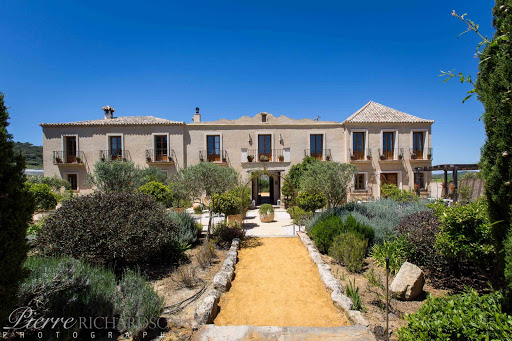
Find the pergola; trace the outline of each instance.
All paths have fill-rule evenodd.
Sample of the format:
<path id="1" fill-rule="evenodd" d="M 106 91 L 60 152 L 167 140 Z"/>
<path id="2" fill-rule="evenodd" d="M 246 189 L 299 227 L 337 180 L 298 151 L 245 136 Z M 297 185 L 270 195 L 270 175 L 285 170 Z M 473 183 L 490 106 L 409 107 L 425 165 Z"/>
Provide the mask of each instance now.
<path id="1" fill-rule="evenodd" d="M 425 171 L 444 171 L 444 181 L 443 194 L 442 192 L 443 197 L 446 197 L 448 193 L 447 182 L 447 175 L 448 171 L 453 171 L 453 182 L 454 186 L 453 197 L 453 201 L 456 202 L 458 198 L 458 192 L 457 194 L 458 187 L 457 172 L 464 170 L 478 170 L 479 166 L 476 164 L 445 164 L 447 165 L 442 165 L 419 167 L 415 167 L 414 172 L 418 174 Z"/>

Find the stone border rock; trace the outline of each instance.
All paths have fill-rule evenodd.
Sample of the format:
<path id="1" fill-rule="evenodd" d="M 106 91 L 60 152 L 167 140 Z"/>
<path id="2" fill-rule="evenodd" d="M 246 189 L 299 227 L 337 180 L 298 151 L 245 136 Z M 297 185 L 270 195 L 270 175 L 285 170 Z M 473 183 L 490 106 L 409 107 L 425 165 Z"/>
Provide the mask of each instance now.
<path id="1" fill-rule="evenodd" d="M 194 316 L 197 325 L 211 324 L 217 315 L 218 311 L 218 303 L 221 295 L 230 288 L 234 274 L 238 251 L 240 244 L 239 238 L 234 238 L 221 269 L 213 278 L 213 287 L 206 294 L 202 301 L 198 303 Z"/>
<path id="2" fill-rule="evenodd" d="M 318 268 L 320 276 L 326 287 L 331 294 L 331 298 L 335 306 L 336 306 L 344 311 L 347 317 L 353 324 L 368 327 L 369 324 L 359 310 L 353 310 L 353 303 L 351 299 L 344 294 L 343 288 L 339 280 L 335 278 L 331 271 L 330 266 L 323 261 L 320 254 L 313 241 L 303 232 L 298 232 L 297 234 L 308 251 L 311 258 Z"/>

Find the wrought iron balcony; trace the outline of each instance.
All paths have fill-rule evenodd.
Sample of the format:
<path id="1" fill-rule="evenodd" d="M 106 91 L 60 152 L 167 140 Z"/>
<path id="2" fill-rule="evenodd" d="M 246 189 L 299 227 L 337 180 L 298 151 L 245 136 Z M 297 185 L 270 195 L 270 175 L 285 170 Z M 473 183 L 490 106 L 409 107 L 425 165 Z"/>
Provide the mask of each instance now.
<path id="1" fill-rule="evenodd" d="M 100 150 L 99 153 L 99 157 L 101 161 L 122 161 L 126 162 L 131 160 L 130 154 L 128 150 L 114 149 L 112 150 Z"/>
<path id="2" fill-rule="evenodd" d="M 53 151 L 53 163 L 56 164 L 84 164 L 86 160 L 85 159 L 85 153 L 81 151 L 77 152 L 69 152 L 57 151 Z"/>
<path id="3" fill-rule="evenodd" d="M 319 152 L 317 151 L 312 153 L 310 149 L 305 149 L 304 152 L 304 156 L 306 157 L 308 156 L 313 157 L 319 160 L 331 161 L 332 160 L 331 149 L 324 149 Z"/>
<path id="4" fill-rule="evenodd" d="M 147 164 L 148 163 L 172 163 L 176 162 L 176 157 L 175 153 L 173 149 L 146 149 L 145 154 Z"/>
<path id="5" fill-rule="evenodd" d="M 361 150 L 356 150 L 350 149 L 349 151 L 350 155 L 350 159 L 353 161 L 367 161 L 371 160 L 372 156 L 371 149 Z"/>
<path id="6" fill-rule="evenodd" d="M 399 158 L 395 158 L 395 149 L 389 150 L 385 150 L 381 148 L 381 149 L 377 150 L 379 151 L 379 156 L 380 160 L 402 160 L 404 156 L 404 148 L 398 148 L 397 151 L 397 157 Z"/>
<path id="7" fill-rule="evenodd" d="M 431 152 L 433 151 L 432 148 L 428 148 L 426 151 L 427 152 L 426 155 L 424 150 L 419 150 L 411 148 L 410 149 L 410 156 L 412 160 L 431 160 L 432 158 L 433 153 Z"/>
<path id="8" fill-rule="evenodd" d="M 285 161 L 284 154 L 284 149 L 271 149 L 270 152 L 266 153 L 260 153 L 258 149 L 249 149 L 247 152 L 247 161 L 252 162 L 283 162 Z"/>
<path id="9" fill-rule="evenodd" d="M 199 158 L 201 162 L 207 162 L 224 163 L 228 164 L 229 163 L 229 159 L 228 154 L 226 150 L 202 150 L 200 151 L 199 152 Z"/>

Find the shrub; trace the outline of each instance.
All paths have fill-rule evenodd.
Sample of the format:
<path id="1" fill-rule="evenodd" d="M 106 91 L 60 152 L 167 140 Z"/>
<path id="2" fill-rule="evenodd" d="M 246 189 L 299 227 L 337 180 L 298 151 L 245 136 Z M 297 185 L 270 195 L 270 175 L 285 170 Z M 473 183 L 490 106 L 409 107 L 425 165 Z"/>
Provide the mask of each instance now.
<path id="1" fill-rule="evenodd" d="M 334 239 L 334 237 L 338 235 L 343 232 L 343 220 L 339 217 L 334 216 L 323 220 L 318 223 L 311 229 L 310 234 L 316 245 L 318 249 L 322 253 L 327 253 Z"/>
<path id="2" fill-rule="evenodd" d="M 94 168 L 92 173 L 88 178 L 90 183 L 96 186 L 99 191 L 110 193 L 117 192 L 134 192 L 142 183 L 142 174 L 139 168 L 137 168 L 133 162 L 128 162 L 117 160 L 111 161 L 110 159 L 105 161 L 99 161 L 94 164 Z"/>
<path id="3" fill-rule="evenodd" d="M 382 243 L 374 245 L 372 249 L 372 257 L 380 267 L 385 267 L 385 262 L 387 257 L 389 260 L 389 266 L 391 273 L 397 273 L 400 268 L 404 262 L 408 260 L 409 246 L 405 237 L 403 236 L 398 236 L 392 239 L 387 240 Z"/>
<path id="4" fill-rule="evenodd" d="M 54 209 L 57 205 L 57 196 L 52 191 L 50 186 L 46 184 L 40 183 L 38 184 L 28 185 L 28 190 L 34 198 L 36 205 L 36 209 L 46 211 Z"/>
<path id="5" fill-rule="evenodd" d="M 10 313 L 15 301 L 15 297 L 18 286 L 26 275 L 23 266 L 27 252 L 26 235 L 27 227 L 32 218 L 32 214 L 34 210 L 34 202 L 33 198 L 24 185 L 26 177 L 23 172 L 25 165 L 25 161 L 19 153 L 15 153 L 13 149 L 12 135 L 8 133 L 7 128 L 9 124 L 7 108 L 4 102 L 4 94 L 0 92 L 0 220 L 0 274 L 0 326 Z"/>
<path id="6" fill-rule="evenodd" d="M 176 237 L 178 242 L 183 245 L 192 244 L 197 241 L 198 235 L 198 229 L 197 224 L 194 218 L 188 214 L 184 212 L 180 213 L 174 211 L 170 211 L 169 216 L 176 226 Z"/>
<path id="7" fill-rule="evenodd" d="M 360 310 L 364 307 L 362 307 L 362 302 L 361 298 L 359 294 L 359 288 L 355 283 L 355 277 L 352 282 L 348 281 L 348 283 L 346 287 L 346 294 L 352 301 L 354 310 Z"/>
<path id="8" fill-rule="evenodd" d="M 498 292 L 486 295 L 478 295 L 474 290 L 464 294 L 435 298 L 429 297 L 416 313 L 407 316 L 408 325 L 398 330 L 399 340 L 405 341 L 430 340 L 508 340 L 512 339 L 512 329 L 511 316 L 503 313 L 501 307 L 502 295 Z"/>
<path id="9" fill-rule="evenodd" d="M 361 272 L 364 263 L 364 259 L 366 255 L 368 243 L 368 240 L 364 238 L 359 234 L 354 232 L 348 232 L 337 235 L 329 249 L 329 255 L 337 262 L 345 265 L 350 272 Z"/>
<path id="10" fill-rule="evenodd" d="M 169 217 L 164 208 L 147 195 L 133 193 L 103 193 L 99 192 L 91 195 L 82 196 L 68 200 L 60 209 L 46 219 L 44 227 L 39 231 L 37 239 L 37 247 L 45 255 L 65 255 L 95 263 L 123 265 L 164 260 L 171 261 L 178 255 L 176 238 L 177 226 Z"/>
<path id="11" fill-rule="evenodd" d="M 404 203 L 412 201 L 418 200 L 417 194 L 413 191 L 400 190 L 396 185 L 390 184 L 385 184 L 381 186 L 381 196 L 384 198 L 389 198 L 401 203 Z"/>
<path id="12" fill-rule="evenodd" d="M 311 218 L 313 214 L 312 212 L 307 212 L 299 207 L 297 206 L 293 206 L 289 208 L 288 207 L 287 212 L 293 221 L 293 223 L 300 226 L 305 225 L 305 222 Z"/>
<path id="13" fill-rule="evenodd" d="M 245 237 L 245 230 L 239 225 L 235 223 L 220 223 L 214 226 L 212 236 L 214 241 L 217 245 L 222 246 L 229 246 L 234 238 L 239 238 L 241 242 Z"/>
<path id="14" fill-rule="evenodd" d="M 260 206 L 259 211 L 260 214 L 265 215 L 274 213 L 274 209 L 272 205 L 268 204 L 264 204 Z"/>
<path id="15" fill-rule="evenodd" d="M 30 235 L 37 234 L 41 229 L 44 225 L 44 221 L 45 221 L 47 217 L 43 217 L 38 221 L 30 224 L 27 230 L 27 235 Z"/>
<path id="16" fill-rule="evenodd" d="M 150 284 L 142 277 L 140 273 L 136 271 L 126 270 L 118 284 L 118 298 L 115 311 L 119 316 L 120 320 L 129 324 L 122 324 L 118 326 L 119 331 L 123 333 L 127 332 L 133 335 L 134 339 L 140 338 L 141 334 L 146 328 L 148 322 L 156 323 L 164 308 L 164 304 L 163 299 L 156 294 Z"/>
<path id="17" fill-rule="evenodd" d="M 67 181 L 63 179 L 56 176 L 51 177 L 43 176 L 32 176 L 27 179 L 27 183 L 32 184 L 45 184 L 51 187 L 52 191 L 57 193 L 61 191 L 62 188 L 67 189 L 71 188 L 70 187 L 70 183 Z"/>
<path id="18" fill-rule="evenodd" d="M 213 241 L 207 241 L 201 245 L 198 252 L 196 256 L 196 258 L 199 264 L 202 269 L 206 269 L 207 268 L 213 264 L 213 261 L 216 257 L 214 246 L 212 242 Z"/>
<path id="19" fill-rule="evenodd" d="M 167 173 L 165 172 L 161 169 L 157 167 L 150 167 L 146 168 L 140 169 L 140 184 L 143 185 L 152 182 L 158 182 L 164 184 L 166 183 L 168 176 L 167 178 Z"/>
<path id="20" fill-rule="evenodd" d="M 323 208 L 327 204 L 327 200 L 325 196 L 320 194 L 316 194 L 304 192 L 298 194 L 296 199 L 297 205 L 302 209 L 308 212 L 314 212 L 318 209 Z"/>
<path id="21" fill-rule="evenodd" d="M 213 208 L 213 212 L 225 214 L 226 219 L 228 215 L 235 215 L 241 213 L 243 209 L 240 199 L 235 193 L 230 192 L 226 192 L 222 194 L 216 194 L 213 199 L 214 204 Z"/>
<path id="22" fill-rule="evenodd" d="M 118 283 L 113 272 L 94 266 L 89 265 L 68 257 L 54 258 L 30 257 L 24 265 L 30 270 L 30 275 L 21 286 L 18 295 L 18 306 L 32 308 L 34 314 L 31 318 L 47 318 L 64 316 L 68 318 L 94 318 L 99 316 L 109 318 L 119 317 L 121 321 L 130 321 L 130 325 L 115 325 L 119 332 L 130 332 L 136 334 L 146 327 L 146 320 L 155 319 L 160 315 L 163 309 L 163 302 L 139 274 L 131 271 L 126 271 Z M 59 332 L 64 339 L 71 339 L 73 332 L 86 334 L 85 330 L 81 330 L 77 322 L 72 329 L 52 329 L 52 333 Z M 19 331 L 30 332 L 26 330 Z"/>
<path id="23" fill-rule="evenodd" d="M 176 270 L 173 277 L 173 281 L 176 283 L 179 288 L 193 288 L 198 284 L 199 278 L 198 279 L 196 268 L 190 265 L 180 265 Z"/>
<path id="24" fill-rule="evenodd" d="M 167 207 L 171 206 L 172 200 L 172 194 L 169 188 L 165 185 L 159 182 L 155 181 L 151 181 L 139 187 L 139 192 L 150 196 L 156 201 L 163 204 Z"/>
<path id="25" fill-rule="evenodd" d="M 368 240 L 368 243 L 372 244 L 374 237 L 374 232 L 372 228 L 368 225 L 364 223 L 359 222 L 352 214 L 349 214 L 345 221 L 343 229 L 344 232 L 353 232 L 358 234 L 362 236 L 363 238 Z"/>

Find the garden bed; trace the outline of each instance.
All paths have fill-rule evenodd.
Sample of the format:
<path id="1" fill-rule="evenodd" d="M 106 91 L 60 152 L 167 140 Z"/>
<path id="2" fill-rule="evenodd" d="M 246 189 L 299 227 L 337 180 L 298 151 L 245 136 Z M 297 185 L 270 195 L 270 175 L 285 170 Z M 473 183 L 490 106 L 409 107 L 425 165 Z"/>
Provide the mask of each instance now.
<path id="1" fill-rule="evenodd" d="M 375 287 L 368 286 L 370 282 L 367 277 L 373 271 L 377 279 L 380 277 L 382 285 L 385 286 L 385 281 L 386 275 L 385 270 L 374 263 L 373 259 L 369 257 L 365 259 L 365 265 L 362 273 L 350 273 L 345 266 L 337 264 L 330 256 L 322 255 L 324 262 L 330 266 L 333 274 L 342 284 L 346 289 L 350 280 L 351 283 L 355 278 L 355 285 L 359 288 L 359 294 L 363 305 L 362 313 L 369 324 L 371 330 L 377 339 L 382 339 L 386 325 L 385 314 L 385 292 Z M 390 332 L 394 333 L 398 329 L 408 323 L 404 320 L 405 314 L 415 313 L 425 301 L 426 294 L 417 300 L 411 301 L 402 301 L 392 298 L 390 294 L 390 303 L 389 326 Z M 444 296 L 448 291 L 435 289 L 431 285 L 430 281 L 427 277 L 424 289 L 425 292 L 435 297 Z M 389 277 L 389 285 L 391 285 L 393 278 L 392 274 Z M 383 295 L 378 298 L 377 292 Z"/>

